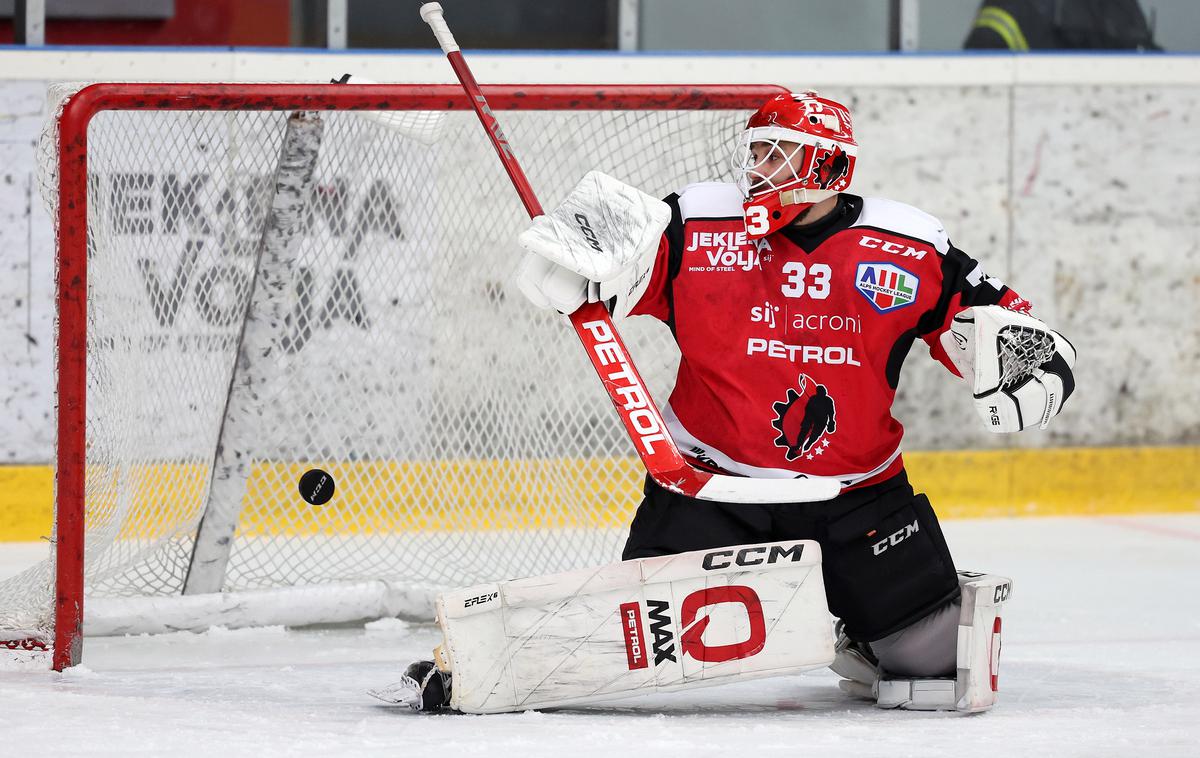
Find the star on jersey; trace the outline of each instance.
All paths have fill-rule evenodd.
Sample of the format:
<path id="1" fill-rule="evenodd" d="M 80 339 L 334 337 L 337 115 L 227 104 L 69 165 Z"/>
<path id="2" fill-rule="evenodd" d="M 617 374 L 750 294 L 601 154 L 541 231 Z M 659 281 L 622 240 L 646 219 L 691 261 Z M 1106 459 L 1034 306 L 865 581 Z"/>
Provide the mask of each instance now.
<path id="1" fill-rule="evenodd" d="M 805 374 L 799 376 L 799 391 L 789 387 L 785 400 L 773 403 L 772 408 L 776 415 L 771 424 L 779 434 L 774 441 L 775 446 L 786 449 L 785 456 L 788 461 L 795 460 L 803 454 L 806 460 L 814 460 L 816 455 L 821 455 L 831 442 L 823 436 L 836 432 L 835 405 L 825 386 L 818 384 Z"/>

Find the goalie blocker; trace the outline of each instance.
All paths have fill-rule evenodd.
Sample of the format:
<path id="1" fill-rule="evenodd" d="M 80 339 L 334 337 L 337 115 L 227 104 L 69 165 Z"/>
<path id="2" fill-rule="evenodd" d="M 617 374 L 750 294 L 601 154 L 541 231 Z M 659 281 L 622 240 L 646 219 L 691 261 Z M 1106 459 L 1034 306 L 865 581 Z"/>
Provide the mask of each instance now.
<path id="1" fill-rule="evenodd" d="M 456 590 L 439 595 L 436 609 L 445 640 L 437 652 L 439 674 L 426 662 L 411 665 L 402 682 L 373 695 L 421 710 L 430 710 L 429 689 L 450 688 L 449 707 L 467 713 L 494 713 L 599 702 L 636 694 L 685 689 L 822 668 L 834 659 L 834 641 L 821 570 L 821 547 L 814 541 L 802 540 L 722 548 L 620 562 L 606 566 Z"/>

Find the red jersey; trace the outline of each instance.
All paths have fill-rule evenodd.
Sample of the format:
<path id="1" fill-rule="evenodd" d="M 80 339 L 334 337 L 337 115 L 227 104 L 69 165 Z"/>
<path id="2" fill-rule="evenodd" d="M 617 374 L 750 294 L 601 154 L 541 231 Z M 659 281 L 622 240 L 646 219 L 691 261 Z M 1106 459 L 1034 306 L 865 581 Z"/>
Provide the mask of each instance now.
<path id="1" fill-rule="evenodd" d="M 902 425 L 890 414 L 902 364 L 915 338 L 925 339 L 933 356 L 957 375 L 939 340 L 954 314 L 970 306 L 996 304 L 1024 311 L 1029 305 L 999 281 L 985 275 L 977 262 L 952 246 L 939 220 L 915 208 L 888 200 L 841 194 L 835 212 L 813 225 L 787 228 L 754 242 L 745 235 L 741 196 L 735 185 L 702 182 L 666 199 L 674 215 L 662 238 L 650 286 L 631 313 L 656 316 L 671 328 L 681 353 L 676 384 L 662 413 L 680 450 L 704 468 L 755 477 L 794 477 L 799 473 L 840 478 L 848 487 L 874 483 L 900 472 Z"/>

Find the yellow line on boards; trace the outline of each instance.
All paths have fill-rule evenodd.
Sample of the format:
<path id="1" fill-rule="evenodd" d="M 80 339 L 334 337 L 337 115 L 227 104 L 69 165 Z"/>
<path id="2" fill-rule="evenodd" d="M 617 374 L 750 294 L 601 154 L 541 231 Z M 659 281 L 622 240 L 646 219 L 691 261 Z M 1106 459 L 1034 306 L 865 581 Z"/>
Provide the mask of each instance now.
<path id="1" fill-rule="evenodd" d="M 904 455 L 911 482 L 918 491 L 925 491 L 941 518 L 965 518 L 1181 512 L 1200 512 L 1200 446 L 1170 447 L 1059 448 L 953 452 L 923 452 Z"/>
<path id="2" fill-rule="evenodd" d="M 260 536 L 298 534 L 357 535 L 416 530 L 440 530 L 619 527 L 627 525 L 640 498 L 642 470 L 636 458 L 525 460 L 521 461 L 477 460 L 422 462 L 259 463 L 252 473 L 239 533 Z M 1071 448 L 906 453 L 905 460 L 914 488 L 927 493 L 941 518 L 965 518 L 1200 511 L 1200 446 L 1175 447 Z M 121 529 L 122 536 L 151 538 L 174 523 L 198 517 L 205 486 L 204 469 L 196 464 L 156 463 L 116 471 L 89 471 L 89 482 L 120 481 L 127 496 L 99 504 L 94 520 L 120 513 L 133 514 L 132 524 Z M 51 534 L 53 478 L 50 466 L 0 466 L 0 541 L 35 541 Z M 301 500 L 297 484 L 302 472 L 316 466 L 332 473 L 337 489 L 333 499 L 320 507 Z M 572 510 L 562 502 L 587 503 L 588 507 Z"/>
<path id="3" fill-rule="evenodd" d="M 50 534 L 53 517 L 53 469 L 49 466 L 6 466 L 0 466 L 0 541 L 35 541 Z"/>

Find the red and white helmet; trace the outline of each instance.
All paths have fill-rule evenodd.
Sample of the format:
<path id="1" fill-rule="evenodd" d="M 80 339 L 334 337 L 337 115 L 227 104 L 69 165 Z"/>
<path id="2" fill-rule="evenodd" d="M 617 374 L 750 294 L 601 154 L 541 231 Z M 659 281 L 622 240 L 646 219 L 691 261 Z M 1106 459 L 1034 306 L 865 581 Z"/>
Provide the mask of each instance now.
<path id="1" fill-rule="evenodd" d="M 743 194 L 747 232 L 751 238 L 763 237 L 790 224 L 807 208 L 848 188 L 855 165 L 857 149 L 849 110 L 841 104 L 810 91 L 775 96 L 751 116 L 735 150 L 732 161 L 737 183 Z M 758 161 L 751 148 L 756 145 L 760 147 Z"/>

